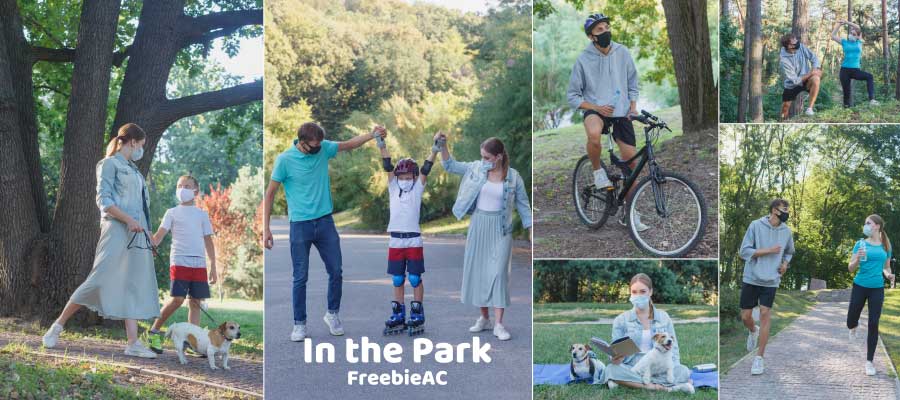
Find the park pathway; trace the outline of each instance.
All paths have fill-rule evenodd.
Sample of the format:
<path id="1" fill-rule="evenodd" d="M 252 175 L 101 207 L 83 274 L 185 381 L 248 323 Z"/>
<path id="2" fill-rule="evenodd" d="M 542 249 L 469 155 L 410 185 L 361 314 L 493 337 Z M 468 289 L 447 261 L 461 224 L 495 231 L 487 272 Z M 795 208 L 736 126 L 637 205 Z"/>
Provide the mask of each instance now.
<path id="1" fill-rule="evenodd" d="M 865 310 L 860 321 L 859 338 L 852 345 L 848 341 L 846 322 L 847 302 L 819 302 L 805 315 L 799 317 L 770 340 L 766 349 L 764 374 L 755 377 L 749 374 L 753 357 L 749 356 L 742 359 L 726 374 L 720 378 L 720 399 L 839 399 L 843 400 L 860 399 L 898 399 L 897 379 L 883 346 L 880 342 L 874 361 L 878 374 L 873 377 L 866 376 L 864 370 L 867 315 Z"/>
<path id="2" fill-rule="evenodd" d="M 55 349 L 46 349 L 41 346 L 41 336 L 9 332 L 0 332 L 0 348 L 9 344 L 21 344 L 27 346 L 28 352 L 40 357 L 63 358 L 75 361 L 96 362 L 123 367 L 133 372 L 161 379 L 171 386 L 177 386 L 201 394 L 199 398 L 211 392 L 230 392 L 231 398 L 261 398 L 263 390 L 263 368 L 261 360 L 254 360 L 232 355 L 229 359 L 230 371 L 219 369 L 214 371 L 209 368 L 207 360 L 199 357 L 189 357 L 186 365 L 180 364 L 174 351 L 169 345 L 164 349 L 164 353 L 156 359 L 146 359 L 124 356 L 124 341 L 114 341 L 84 338 L 76 340 L 62 338 Z"/>

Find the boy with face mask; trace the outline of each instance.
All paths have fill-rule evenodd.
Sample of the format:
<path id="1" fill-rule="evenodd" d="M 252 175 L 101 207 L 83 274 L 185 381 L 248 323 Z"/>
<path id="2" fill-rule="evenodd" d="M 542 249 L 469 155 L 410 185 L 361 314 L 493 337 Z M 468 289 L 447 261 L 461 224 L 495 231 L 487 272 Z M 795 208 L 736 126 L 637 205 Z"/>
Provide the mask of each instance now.
<path id="1" fill-rule="evenodd" d="M 208 213 L 195 205 L 195 200 L 199 193 L 199 184 L 193 176 L 186 175 L 180 177 L 177 182 L 176 195 L 179 205 L 166 211 L 161 224 L 152 238 L 153 245 L 157 247 L 168 232 L 172 231 L 172 238 L 170 258 L 170 299 L 161 311 L 160 317 L 155 320 L 150 332 L 150 349 L 159 354 L 162 353 L 163 334 L 160 330 L 169 317 L 182 305 L 186 297 L 190 297 L 188 317 L 189 322 L 199 326 L 201 303 L 210 296 L 210 284 L 214 284 L 217 280 L 215 249 L 213 241 L 213 230 Z M 208 277 L 206 259 L 208 255 L 210 261 Z"/>
<path id="2" fill-rule="evenodd" d="M 419 224 L 421 204 L 426 182 L 426 178 L 432 168 L 434 159 L 440 148 L 436 144 L 421 170 L 412 158 L 405 158 L 399 161 L 396 166 L 392 165 L 390 155 L 382 138 L 375 138 L 382 156 L 382 167 L 388 175 L 388 186 L 390 217 L 387 230 L 390 235 L 387 273 L 392 275 L 394 299 L 391 303 L 392 311 L 390 318 L 385 323 L 384 335 L 398 334 L 408 330 L 410 336 L 424 332 L 424 309 L 422 305 L 424 290 L 421 276 L 424 272 L 423 246 Z M 409 321 L 405 320 L 405 282 L 407 272 L 410 285 L 413 289 L 414 299 L 411 303 Z"/>

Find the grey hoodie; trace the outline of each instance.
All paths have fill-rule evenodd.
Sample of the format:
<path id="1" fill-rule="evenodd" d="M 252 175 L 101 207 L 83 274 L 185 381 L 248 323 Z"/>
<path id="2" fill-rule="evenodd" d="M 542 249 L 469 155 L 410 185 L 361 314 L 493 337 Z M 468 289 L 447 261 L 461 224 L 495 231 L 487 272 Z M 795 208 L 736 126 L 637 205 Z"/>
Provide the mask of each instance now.
<path id="1" fill-rule="evenodd" d="M 742 241 L 739 253 L 740 257 L 745 260 L 743 276 L 743 283 L 767 287 L 779 287 L 781 278 L 778 269 L 782 261 L 790 262 L 795 251 L 791 229 L 786 224 L 782 223 L 775 227 L 770 224 L 768 215 L 752 222 L 748 228 Z M 753 254 L 757 249 L 770 248 L 774 246 L 782 246 L 782 251 L 777 254 L 768 254 L 754 258 Z"/>
<path id="2" fill-rule="evenodd" d="M 613 117 L 625 117 L 630 107 L 630 101 L 637 101 L 639 93 L 638 86 L 638 76 L 632 56 L 626 47 L 616 42 L 611 42 L 611 48 L 608 54 L 604 54 L 597 49 L 593 43 L 589 44 L 579 56 L 573 68 L 567 92 L 567 101 L 573 109 L 578 109 L 581 103 L 585 101 L 597 105 L 611 105 L 615 107 Z"/>
<path id="3" fill-rule="evenodd" d="M 782 46 L 780 52 L 780 63 L 784 79 L 784 89 L 790 89 L 802 85 L 801 77 L 814 69 L 822 67 L 817 57 L 809 48 L 801 43 L 796 51 L 793 55 Z"/>

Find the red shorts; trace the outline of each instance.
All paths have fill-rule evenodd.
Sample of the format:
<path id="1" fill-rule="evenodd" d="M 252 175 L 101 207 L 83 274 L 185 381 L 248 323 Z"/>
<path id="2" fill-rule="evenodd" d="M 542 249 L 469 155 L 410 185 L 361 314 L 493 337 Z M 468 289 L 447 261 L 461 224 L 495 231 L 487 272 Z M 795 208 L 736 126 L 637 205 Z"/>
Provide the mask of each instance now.
<path id="1" fill-rule="evenodd" d="M 415 274 L 420 274 L 424 273 L 424 259 L 422 247 L 398 248 L 394 248 L 390 247 L 388 254 L 388 268 L 387 273 L 393 275 L 402 275 L 406 273 Z"/>

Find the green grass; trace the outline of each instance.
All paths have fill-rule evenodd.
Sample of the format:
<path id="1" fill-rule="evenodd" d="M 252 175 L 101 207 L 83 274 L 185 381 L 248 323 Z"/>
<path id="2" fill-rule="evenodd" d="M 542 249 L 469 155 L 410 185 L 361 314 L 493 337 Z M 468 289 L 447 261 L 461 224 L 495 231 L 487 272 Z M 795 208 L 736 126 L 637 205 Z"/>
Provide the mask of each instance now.
<path id="1" fill-rule="evenodd" d="M 448 216 L 425 222 L 420 224 L 421 231 L 425 234 L 465 234 L 469 225 L 469 217 L 462 220 L 457 220 L 453 215 Z M 334 214 L 335 226 L 340 229 L 371 231 L 372 229 L 364 225 L 361 221 L 358 209 L 352 209 Z"/>
<path id="2" fill-rule="evenodd" d="M 770 339 L 798 317 L 807 313 L 815 303 L 813 292 L 805 291 L 788 291 L 778 290 L 772 312 L 773 310 L 770 332 Z M 747 330 L 738 319 L 722 319 L 720 323 L 720 370 L 726 374 L 733 364 L 747 354 L 746 347 Z"/>
<path id="3" fill-rule="evenodd" d="M 157 383 L 134 385 L 125 384 L 115 377 L 127 371 L 117 367 L 79 362 L 46 362 L 29 356 L 24 346 L 11 344 L 0 349 L 0 398 L 41 399 L 45 398 L 126 399 L 165 399 L 170 398 L 164 385 Z"/>
<path id="4" fill-rule="evenodd" d="M 896 123 L 900 122 L 900 102 L 893 100 L 886 100 L 875 106 L 870 106 L 867 101 L 861 102 L 849 109 L 845 109 L 839 105 L 837 107 L 816 112 L 815 116 L 798 115 L 787 122 L 801 122 L 805 123 L 816 122 L 845 123 Z"/>
<path id="5" fill-rule="evenodd" d="M 225 299 L 223 303 L 215 299 L 208 299 L 208 313 L 220 323 L 227 321 L 234 321 L 240 324 L 242 337 L 234 341 L 230 350 L 231 354 L 259 358 L 263 356 L 263 302 L 232 299 Z M 83 328 L 71 324 L 67 325 L 61 336 L 65 339 L 71 340 L 85 338 L 103 339 L 121 341 L 125 340 L 124 326 L 118 322 L 113 328 L 98 326 Z M 33 335 L 43 335 L 44 329 L 36 323 L 20 324 L 6 320 L 0 320 L 0 330 L 20 331 Z M 187 321 L 187 302 L 167 321 L 166 326 L 179 322 Z M 201 326 L 208 328 L 215 328 L 211 320 L 201 313 Z M 146 332 L 150 327 L 153 321 L 140 321 L 139 325 L 142 332 Z M 169 341 L 164 346 L 172 346 Z"/>
<path id="6" fill-rule="evenodd" d="M 560 364 L 569 362 L 568 351 L 570 344 L 588 342 L 592 336 L 611 338 L 612 325 L 534 325 L 534 364 Z M 679 398 L 702 399 L 717 399 L 717 391 L 706 389 L 699 390 L 693 396 L 682 393 L 665 393 L 621 388 L 611 391 L 600 385 L 575 384 L 571 385 L 539 385 L 534 387 L 534 399 L 582 399 L 586 398 L 599 399 L 672 399 Z M 689 367 L 703 363 L 717 363 L 716 323 L 692 323 L 675 325 L 679 343 L 679 350 L 682 364 Z M 606 360 L 600 359 L 606 364 Z"/>
<path id="7" fill-rule="evenodd" d="M 895 367 L 900 365 L 900 291 L 885 289 L 886 296 L 879 324 L 879 334 Z"/>
<path id="8" fill-rule="evenodd" d="M 576 303 L 547 303 L 534 305 L 533 318 L 535 323 L 595 321 L 601 318 L 613 318 L 632 307 L 627 304 Z M 703 317 L 718 317 L 718 307 L 706 305 L 674 305 L 660 304 L 656 306 L 665 311 L 674 319 L 691 319 Z"/>

